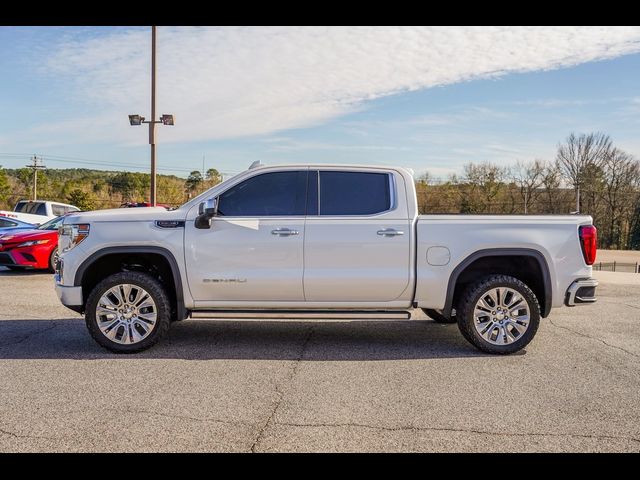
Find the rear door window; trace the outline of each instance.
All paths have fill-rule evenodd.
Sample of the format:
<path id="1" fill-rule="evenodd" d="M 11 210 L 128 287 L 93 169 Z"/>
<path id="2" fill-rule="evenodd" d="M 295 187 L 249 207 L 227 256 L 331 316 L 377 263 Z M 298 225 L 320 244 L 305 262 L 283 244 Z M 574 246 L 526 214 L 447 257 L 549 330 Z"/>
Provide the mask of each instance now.
<path id="1" fill-rule="evenodd" d="M 335 171 L 320 171 L 320 216 L 352 216 L 373 215 L 390 210 L 392 202 L 391 193 L 391 175 L 386 173 Z"/>

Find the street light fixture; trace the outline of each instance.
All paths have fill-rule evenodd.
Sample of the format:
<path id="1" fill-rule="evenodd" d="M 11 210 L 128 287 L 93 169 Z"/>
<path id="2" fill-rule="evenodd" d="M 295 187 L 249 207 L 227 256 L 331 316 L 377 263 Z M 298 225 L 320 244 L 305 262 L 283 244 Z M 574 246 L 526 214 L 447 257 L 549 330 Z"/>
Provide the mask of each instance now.
<path id="1" fill-rule="evenodd" d="M 130 125 L 135 126 L 140 126 L 145 119 L 145 118 L 139 115 L 135 114 L 136 115 L 129 115 L 129 119 Z"/>
<path id="2" fill-rule="evenodd" d="M 164 125 L 174 125 L 174 117 L 170 114 L 163 114 L 159 120 L 156 120 L 156 103 L 155 99 L 156 85 L 156 27 L 152 25 L 152 53 L 151 86 L 151 116 L 152 120 L 145 120 L 145 117 L 138 114 L 129 115 L 129 121 L 131 126 L 139 126 L 144 123 L 149 124 L 149 143 L 151 147 L 150 202 L 152 206 L 156 206 L 156 153 L 155 130 L 155 125 L 161 123 Z"/>

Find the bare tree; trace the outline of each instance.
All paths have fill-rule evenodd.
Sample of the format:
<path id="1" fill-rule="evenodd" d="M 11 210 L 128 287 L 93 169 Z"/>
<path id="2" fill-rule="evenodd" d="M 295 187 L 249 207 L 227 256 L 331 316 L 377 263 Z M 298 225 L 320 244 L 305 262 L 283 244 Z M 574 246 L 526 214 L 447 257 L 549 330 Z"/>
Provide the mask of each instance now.
<path id="1" fill-rule="evenodd" d="M 524 163 L 518 161 L 515 166 L 510 171 L 512 181 L 518 186 L 519 192 L 523 200 L 524 212 L 526 214 L 530 212 L 530 207 L 536 203 L 541 193 L 540 187 L 543 186 L 546 163 L 542 160 L 536 159 L 532 162 Z"/>
<path id="2" fill-rule="evenodd" d="M 604 172 L 604 197 L 606 204 L 606 218 L 608 222 L 605 243 L 614 248 L 626 248 L 627 246 L 631 221 L 638 195 L 637 189 L 640 184 L 640 163 L 629 154 L 615 147 L 605 159 L 603 168 Z"/>
<path id="3" fill-rule="evenodd" d="M 612 148 L 612 143 L 609 136 L 599 132 L 594 133 L 577 135 L 573 132 L 568 136 L 564 143 L 559 144 L 556 158 L 564 176 L 574 188 L 576 195 L 576 210 L 580 212 L 580 190 L 583 186 L 585 181 L 585 174 L 590 167 L 601 167 Z"/>
<path id="4" fill-rule="evenodd" d="M 462 196 L 461 203 L 461 211 L 464 213 L 490 213 L 499 209 L 496 201 L 501 193 L 506 187 L 504 181 L 507 176 L 507 169 L 489 162 L 485 162 L 480 164 L 469 163 L 464 166 L 464 182 L 460 191 Z"/>
<path id="5" fill-rule="evenodd" d="M 566 213 L 566 209 L 564 209 L 563 195 L 561 187 L 562 183 L 562 173 L 558 162 L 547 164 L 544 170 L 542 177 L 542 184 L 544 191 L 545 200 L 543 210 L 546 213 L 555 214 L 562 213 Z"/>

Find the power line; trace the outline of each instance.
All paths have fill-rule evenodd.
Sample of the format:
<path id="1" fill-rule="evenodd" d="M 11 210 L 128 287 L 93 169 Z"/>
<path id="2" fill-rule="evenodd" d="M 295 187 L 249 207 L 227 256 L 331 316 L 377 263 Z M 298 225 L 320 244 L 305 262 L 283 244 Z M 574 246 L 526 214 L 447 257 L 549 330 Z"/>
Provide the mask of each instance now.
<path id="1" fill-rule="evenodd" d="M 109 166 L 124 167 L 128 168 L 143 169 L 141 165 L 129 163 L 108 161 L 108 162 L 78 157 L 51 155 L 46 155 L 40 154 L 40 157 L 46 157 L 47 161 L 54 162 L 76 164 L 80 164 L 104 166 L 107 162 Z M 171 172 L 172 171 L 177 171 L 189 173 L 194 170 L 193 168 L 175 167 L 165 167 L 157 169 L 159 170 Z M 4 153 L 0 152 L 0 157 L 9 158 L 11 159 L 29 156 L 29 154 L 10 153 Z M 229 170 L 220 172 L 226 175 L 234 175 L 241 172 L 241 170 L 234 171 L 232 170 Z"/>

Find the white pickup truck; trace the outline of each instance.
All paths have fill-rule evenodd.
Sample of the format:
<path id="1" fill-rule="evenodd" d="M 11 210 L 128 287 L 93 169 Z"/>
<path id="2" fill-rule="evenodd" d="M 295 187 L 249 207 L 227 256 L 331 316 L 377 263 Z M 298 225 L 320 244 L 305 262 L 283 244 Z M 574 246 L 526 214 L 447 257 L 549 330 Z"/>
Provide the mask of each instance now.
<path id="1" fill-rule="evenodd" d="M 52 219 L 70 212 L 81 211 L 78 207 L 71 205 L 57 202 L 37 200 L 21 200 L 16 205 L 13 211 L 0 210 L 0 217 L 4 217 L 11 218 L 36 225 L 42 224 Z"/>
<path id="2" fill-rule="evenodd" d="M 161 208 L 107 210 L 67 215 L 61 228 L 55 288 L 63 304 L 84 315 L 89 332 L 100 345 L 114 352 L 138 352 L 156 343 L 167 331 L 171 322 L 188 318 L 234 318 L 409 319 L 413 308 L 422 308 L 434 321 L 455 322 L 466 339 L 482 351 L 503 354 L 519 351 L 533 339 L 541 318 L 549 315 L 552 308 L 594 302 L 597 283 L 591 276 L 596 250 L 596 230 L 589 216 L 524 216 L 418 215 L 414 179 L 408 170 L 396 167 L 296 165 L 252 168 L 216 186 L 171 212 Z"/>

